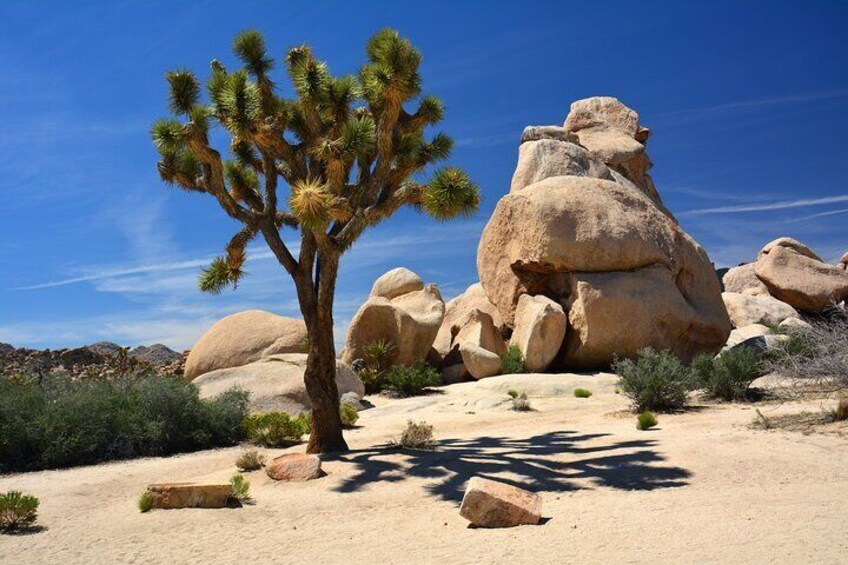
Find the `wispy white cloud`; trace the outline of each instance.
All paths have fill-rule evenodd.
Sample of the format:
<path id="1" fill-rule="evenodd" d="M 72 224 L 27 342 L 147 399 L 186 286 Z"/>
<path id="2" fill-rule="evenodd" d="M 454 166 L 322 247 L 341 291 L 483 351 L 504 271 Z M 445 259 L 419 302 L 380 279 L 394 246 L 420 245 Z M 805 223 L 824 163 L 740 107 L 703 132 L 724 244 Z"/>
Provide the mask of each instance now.
<path id="1" fill-rule="evenodd" d="M 679 216 L 696 216 L 712 214 L 730 214 L 750 212 L 768 211 L 788 209 L 822 205 L 835 203 L 848 202 L 848 195 L 835 196 L 807 199 L 787 200 L 775 202 L 758 204 L 748 204 L 716 207 L 688 210 L 679 214 Z"/>
<path id="2" fill-rule="evenodd" d="M 735 101 L 703 107 L 683 109 L 652 115 L 651 120 L 704 118 L 714 116 L 718 114 L 749 109 L 758 109 L 777 106 L 805 103 L 844 98 L 848 97 L 848 89 L 836 89 L 823 91 L 779 96 L 774 96 Z"/>
<path id="3" fill-rule="evenodd" d="M 843 208 L 841 209 L 833 210 L 809 215 L 793 219 L 786 222 L 788 223 L 796 223 L 806 221 L 817 218 L 843 214 L 848 213 L 848 208 Z"/>
<path id="4" fill-rule="evenodd" d="M 92 265 L 67 278 L 33 284 L 16 290 L 34 291 L 71 285 L 89 285 L 95 292 L 115 294 L 131 301 L 128 307 L 108 314 L 0 325 L 0 340 L 32 347 L 79 345 L 105 339 L 129 345 L 163 343 L 175 349 L 188 348 L 219 318 L 230 313 L 253 308 L 267 309 L 282 315 L 299 316 L 299 307 L 290 281 L 269 250 L 258 244 L 249 249 L 248 275 L 237 291 L 217 296 L 204 295 L 197 290 L 197 271 L 208 264 L 214 254 L 172 261 L 143 263 L 132 265 Z M 483 226 L 482 222 L 459 222 L 452 224 L 431 224 L 418 228 L 412 233 L 382 230 L 364 238 L 344 256 L 334 309 L 336 343 L 341 346 L 351 318 L 367 296 L 375 273 L 400 265 L 406 265 L 410 257 L 442 260 L 466 255 L 475 247 Z M 449 298 L 455 291 L 452 281 L 443 286 Z M 297 254 L 297 244 L 290 244 L 290 248 Z"/>

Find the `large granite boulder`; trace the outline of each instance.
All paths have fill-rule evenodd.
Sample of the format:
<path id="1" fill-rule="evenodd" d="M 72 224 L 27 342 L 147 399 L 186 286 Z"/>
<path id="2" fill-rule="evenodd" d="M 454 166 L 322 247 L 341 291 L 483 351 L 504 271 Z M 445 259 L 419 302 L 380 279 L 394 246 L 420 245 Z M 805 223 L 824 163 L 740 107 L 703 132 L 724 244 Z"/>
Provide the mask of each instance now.
<path id="1" fill-rule="evenodd" d="M 611 179 L 611 173 L 605 164 L 591 154 L 584 148 L 574 143 L 550 139 L 541 139 L 537 141 L 529 141 L 521 144 L 519 148 L 519 154 L 517 166 L 512 179 L 511 192 L 520 190 L 529 185 L 547 178 L 557 176 L 585 176 L 594 178 Z"/>
<path id="2" fill-rule="evenodd" d="M 526 294 L 520 297 L 517 304 L 515 319 L 515 327 L 509 343 L 516 346 L 521 351 L 526 369 L 530 372 L 541 372 L 547 369 L 554 360 L 562 345 L 568 323 L 564 310 L 560 304 L 544 296 L 533 296 Z"/>
<path id="3" fill-rule="evenodd" d="M 395 363 L 408 366 L 426 358 L 444 319 L 445 306 L 437 287 L 431 283 L 420 288 L 410 275 L 411 271 L 401 272 L 394 270 L 379 278 L 372 291 L 372 295 L 360 308 L 351 321 L 346 338 L 342 359 L 347 363 L 364 358 L 366 349 L 372 342 L 385 341 L 393 343 L 396 351 Z"/>
<path id="4" fill-rule="evenodd" d="M 756 262 L 756 274 L 766 285 L 771 295 L 799 310 L 812 313 L 822 312 L 830 307 L 843 301 L 848 297 L 848 272 L 835 265 L 826 263 L 793 245 L 775 245 L 769 244 L 761 253 Z"/>
<path id="5" fill-rule="evenodd" d="M 763 295 L 768 296 L 768 289 L 765 285 L 756 275 L 755 270 L 756 266 L 753 262 L 728 269 L 722 278 L 725 292 L 753 295 Z"/>
<path id="6" fill-rule="evenodd" d="M 382 297 L 390 300 L 399 296 L 412 292 L 424 289 L 424 282 L 417 274 L 406 268 L 402 267 L 398 267 L 389 271 L 378 278 L 374 283 L 369 297 Z"/>
<path id="7" fill-rule="evenodd" d="M 226 316 L 214 324 L 200 339 L 191 350 L 186 361 L 184 374 L 187 379 L 193 379 L 208 372 L 226 368 L 243 366 L 276 354 L 304 353 L 308 351 L 308 337 L 305 323 L 299 319 L 284 317 L 260 310 L 249 310 Z"/>
<path id="8" fill-rule="evenodd" d="M 208 372 L 194 379 L 192 383 L 197 386 L 202 398 L 212 398 L 234 387 L 242 388 L 250 393 L 249 404 L 251 412 L 283 411 L 293 416 L 309 410 L 311 405 L 304 383 L 307 354 L 281 354 L 269 356 L 263 359 L 243 366 L 226 368 Z M 355 372 L 345 362 L 337 361 L 336 383 L 340 397 L 349 392 L 355 393 L 360 397 L 364 396 L 365 390 L 364 385 Z"/>
<path id="9" fill-rule="evenodd" d="M 482 235 L 477 258 L 478 273 L 487 297 L 497 308 L 507 326 L 515 327 L 516 307 L 522 294 L 543 295 L 562 306 L 570 325 L 557 361 L 560 365 L 573 368 L 602 368 L 618 357 L 634 356 L 641 348 L 669 349 L 687 360 L 701 353 L 716 353 L 724 344 L 732 328 L 721 297 L 720 282 L 706 253 L 678 224 L 662 203 L 647 172 L 651 164 L 644 149 L 649 132 L 638 124 L 638 115 L 613 98 L 596 98 L 574 103 L 564 128 L 577 136 L 580 146 L 610 169 L 611 180 L 578 174 L 551 176 L 513 191 L 500 200 Z M 535 179 L 536 172 L 523 171 L 524 178 Z M 546 171 L 554 167 L 539 161 Z"/>
<path id="10" fill-rule="evenodd" d="M 446 303 L 444 318 L 433 344 L 433 348 L 437 356 L 436 363 L 441 365 L 444 359 L 457 347 L 454 341 L 461 328 L 460 324 L 469 319 L 468 315 L 473 310 L 478 310 L 490 316 L 493 326 L 499 331 L 503 326 L 503 321 L 497 309 L 489 300 L 481 284 L 475 283 L 467 288 L 464 292 Z"/>
<path id="11" fill-rule="evenodd" d="M 768 295 L 752 295 L 733 292 L 723 292 L 722 297 L 732 324 L 735 329 L 753 324 L 777 325 L 787 318 L 798 317 L 798 312 L 787 304 Z"/>

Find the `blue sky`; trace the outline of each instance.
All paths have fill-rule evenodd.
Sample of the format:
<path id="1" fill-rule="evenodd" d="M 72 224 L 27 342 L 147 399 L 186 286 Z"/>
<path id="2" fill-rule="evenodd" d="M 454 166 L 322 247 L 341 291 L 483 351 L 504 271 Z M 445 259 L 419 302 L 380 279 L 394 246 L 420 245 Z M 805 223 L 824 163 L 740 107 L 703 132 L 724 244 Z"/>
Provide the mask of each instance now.
<path id="1" fill-rule="evenodd" d="M 844 173 L 848 108 L 848 6 L 845 2 L 358 2 L 239 2 L 235 9 L 222 2 L 5 2 L 0 5 L 0 193 L 4 197 L 0 230 L 0 341 L 22 346 L 62 348 L 106 339 L 128 345 L 162 342 L 176 348 L 188 347 L 217 317 L 255 306 L 287 315 L 298 315 L 292 285 L 282 270 L 260 246 L 246 267 L 250 274 L 237 291 L 211 297 L 195 290 L 198 271 L 238 229 L 207 196 L 182 193 L 159 182 L 148 124 L 165 114 L 165 71 L 186 65 L 205 75 L 212 57 L 233 64 L 229 45 L 235 33 L 248 27 L 261 30 L 278 62 L 288 47 L 308 42 L 336 73 L 355 71 L 364 59 L 363 42 L 382 27 L 396 27 L 423 51 L 424 90 L 442 97 L 448 112 L 440 128 L 457 140 L 452 162 L 466 168 L 481 187 L 484 200 L 477 216 L 443 225 L 406 211 L 367 235 L 343 260 L 336 310 L 337 339 L 378 275 L 399 264 L 413 269 L 451 298 L 476 280 L 475 256 L 478 236 L 498 199 L 508 191 L 521 129 L 529 124 L 562 124 L 571 101 L 594 95 L 614 95 L 636 110 L 654 134 L 649 144 L 655 182 L 667 205 L 720 267 L 751 259 L 765 242 L 787 234 L 807 243 L 831 261 L 848 249 L 848 183 Z"/>

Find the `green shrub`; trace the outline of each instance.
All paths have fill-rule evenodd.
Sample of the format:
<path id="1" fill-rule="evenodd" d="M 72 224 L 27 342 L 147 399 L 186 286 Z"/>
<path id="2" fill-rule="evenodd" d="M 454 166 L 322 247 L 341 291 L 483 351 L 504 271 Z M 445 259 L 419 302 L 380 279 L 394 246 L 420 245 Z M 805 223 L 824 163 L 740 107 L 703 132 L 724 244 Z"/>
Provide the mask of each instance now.
<path id="1" fill-rule="evenodd" d="M 520 349 L 515 345 L 509 345 L 506 349 L 501 364 L 501 374 L 514 374 L 527 373 L 523 357 Z"/>
<path id="2" fill-rule="evenodd" d="M 658 425 L 658 420 L 654 413 L 649 411 L 645 411 L 640 413 L 637 417 L 637 429 L 643 431 L 650 429 Z"/>
<path id="3" fill-rule="evenodd" d="M 512 401 L 512 409 L 516 411 L 531 411 L 532 407 L 527 395 L 524 391 L 514 397 L 510 394 Z"/>
<path id="4" fill-rule="evenodd" d="M 17 471 L 85 465 L 110 460 L 149 456 L 158 456 L 236 444 L 245 436 L 242 421 L 247 412 L 248 393 L 234 389 L 212 399 L 200 399 L 197 388 L 176 377 L 149 375 L 113 380 L 94 378 L 75 380 L 60 374 L 22 381 L 0 381 L 0 470 Z"/>
<path id="5" fill-rule="evenodd" d="M 573 393 L 576 398 L 588 398 L 592 396 L 592 392 L 587 389 L 583 388 L 576 388 Z"/>
<path id="6" fill-rule="evenodd" d="M 397 348 L 393 342 L 386 340 L 378 340 L 367 345 L 364 350 L 364 356 L 363 360 L 365 367 L 359 371 L 359 376 L 365 386 L 366 394 L 373 394 L 378 393 L 383 389 L 385 379 L 394 362 L 397 352 Z"/>
<path id="7" fill-rule="evenodd" d="M 708 355 L 701 355 L 692 362 L 691 367 L 694 382 L 703 389 L 710 396 L 728 401 L 745 399 L 748 395 L 750 384 L 764 374 L 762 355 L 759 351 L 752 347 L 738 346 L 725 351 L 715 358 Z"/>
<path id="8" fill-rule="evenodd" d="M 39 504 L 39 499 L 31 495 L 26 495 L 19 491 L 9 491 L 0 495 L 0 530 L 10 532 L 30 528 L 35 524 L 37 517 L 37 511 Z"/>
<path id="9" fill-rule="evenodd" d="M 419 361 L 411 367 L 406 367 L 398 365 L 394 366 L 385 377 L 385 388 L 392 391 L 396 395 L 400 397 L 407 397 L 421 395 L 427 388 L 437 386 L 442 383 L 440 374 L 437 370 Z"/>
<path id="10" fill-rule="evenodd" d="M 669 351 L 657 352 L 650 348 L 646 348 L 640 351 L 637 360 L 620 360 L 615 362 L 613 368 L 620 378 L 619 385 L 623 394 L 630 398 L 634 412 L 642 412 L 647 410 L 662 411 L 679 410 L 687 405 L 687 391 L 690 381 L 689 372 L 676 356 Z"/>
<path id="11" fill-rule="evenodd" d="M 242 502 L 250 500 L 250 482 L 240 474 L 235 474 L 230 478 L 231 495 L 230 493 L 231 498 L 235 499 Z"/>
<path id="12" fill-rule="evenodd" d="M 236 460 L 236 466 L 239 471 L 246 472 L 253 471 L 261 469 L 264 465 L 266 458 L 255 449 L 243 451 Z"/>
<path id="13" fill-rule="evenodd" d="M 511 389 L 507 391 L 508 396 L 513 399 L 517 398 L 519 397 L 519 393 L 520 392 L 515 389 Z"/>
<path id="14" fill-rule="evenodd" d="M 265 447 L 286 447 L 300 442 L 303 435 L 309 433 L 308 417 L 302 415 L 297 418 L 291 418 L 287 413 L 279 411 L 251 414 L 244 419 L 244 427 L 246 431 L 248 442 Z"/>
<path id="15" fill-rule="evenodd" d="M 153 508 L 153 495 L 148 491 L 144 491 L 139 497 L 137 501 L 137 505 L 141 513 L 145 513 L 149 511 Z"/>
<path id="16" fill-rule="evenodd" d="M 340 407 L 340 416 L 343 427 L 350 428 L 354 426 L 359 417 L 358 412 L 355 406 L 349 403 L 343 403 Z"/>
<path id="17" fill-rule="evenodd" d="M 435 441 L 433 437 L 433 426 L 428 424 L 424 421 L 416 423 L 410 419 L 400 438 L 395 444 L 402 447 L 412 449 L 432 449 L 435 445 Z"/>

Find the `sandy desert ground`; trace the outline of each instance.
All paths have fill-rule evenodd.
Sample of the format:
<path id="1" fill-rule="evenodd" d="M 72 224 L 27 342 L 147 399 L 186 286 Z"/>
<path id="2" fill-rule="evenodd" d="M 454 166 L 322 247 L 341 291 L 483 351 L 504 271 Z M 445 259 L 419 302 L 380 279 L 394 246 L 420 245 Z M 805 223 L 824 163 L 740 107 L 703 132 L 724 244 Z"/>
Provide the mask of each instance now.
<path id="1" fill-rule="evenodd" d="M 148 483 L 170 481 L 225 481 L 234 473 L 238 447 L 170 457 L 0 477 L 0 491 L 19 488 L 39 496 L 42 503 L 39 522 L 47 529 L 28 535 L 0 537 L 0 563 L 350 563 L 511 563 L 848 563 L 848 435 L 753 430 L 754 405 L 710 405 L 678 415 L 661 415 L 659 429 L 643 433 L 635 429 L 635 418 L 624 411 L 628 401 L 616 393 L 614 376 L 528 375 L 498 377 L 446 388 L 444 393 L 404 400 L 373 399 L 377 407 L 361 412 L 360 428 L 347 433 L 353 452 L 324 459 L 325 478 L 298 484 L 275 483 L 261 471 L 249 473 L 255 504 L 236 509 L 137 512 L 136 499 Z M 498 530 L 473 529 L 457 514 L 466 480 L 473 474 L 505 479 L 543 493 L 545 524 Z M 434 452 L 400 451 L 386 446 L 410 417 L 433 423 L 440 447 Z M 536 411 L 525 413 L 510 411 L 505 392 L 511 387 L 527 391 Z M 758 405 L 768 416 L 821 408 L 820 402 Z M 591 399 L 575 399 L 571 393 L 576 386 L 591 388 Z M 265 450 L 270 457 L 284 450 Z"/>

